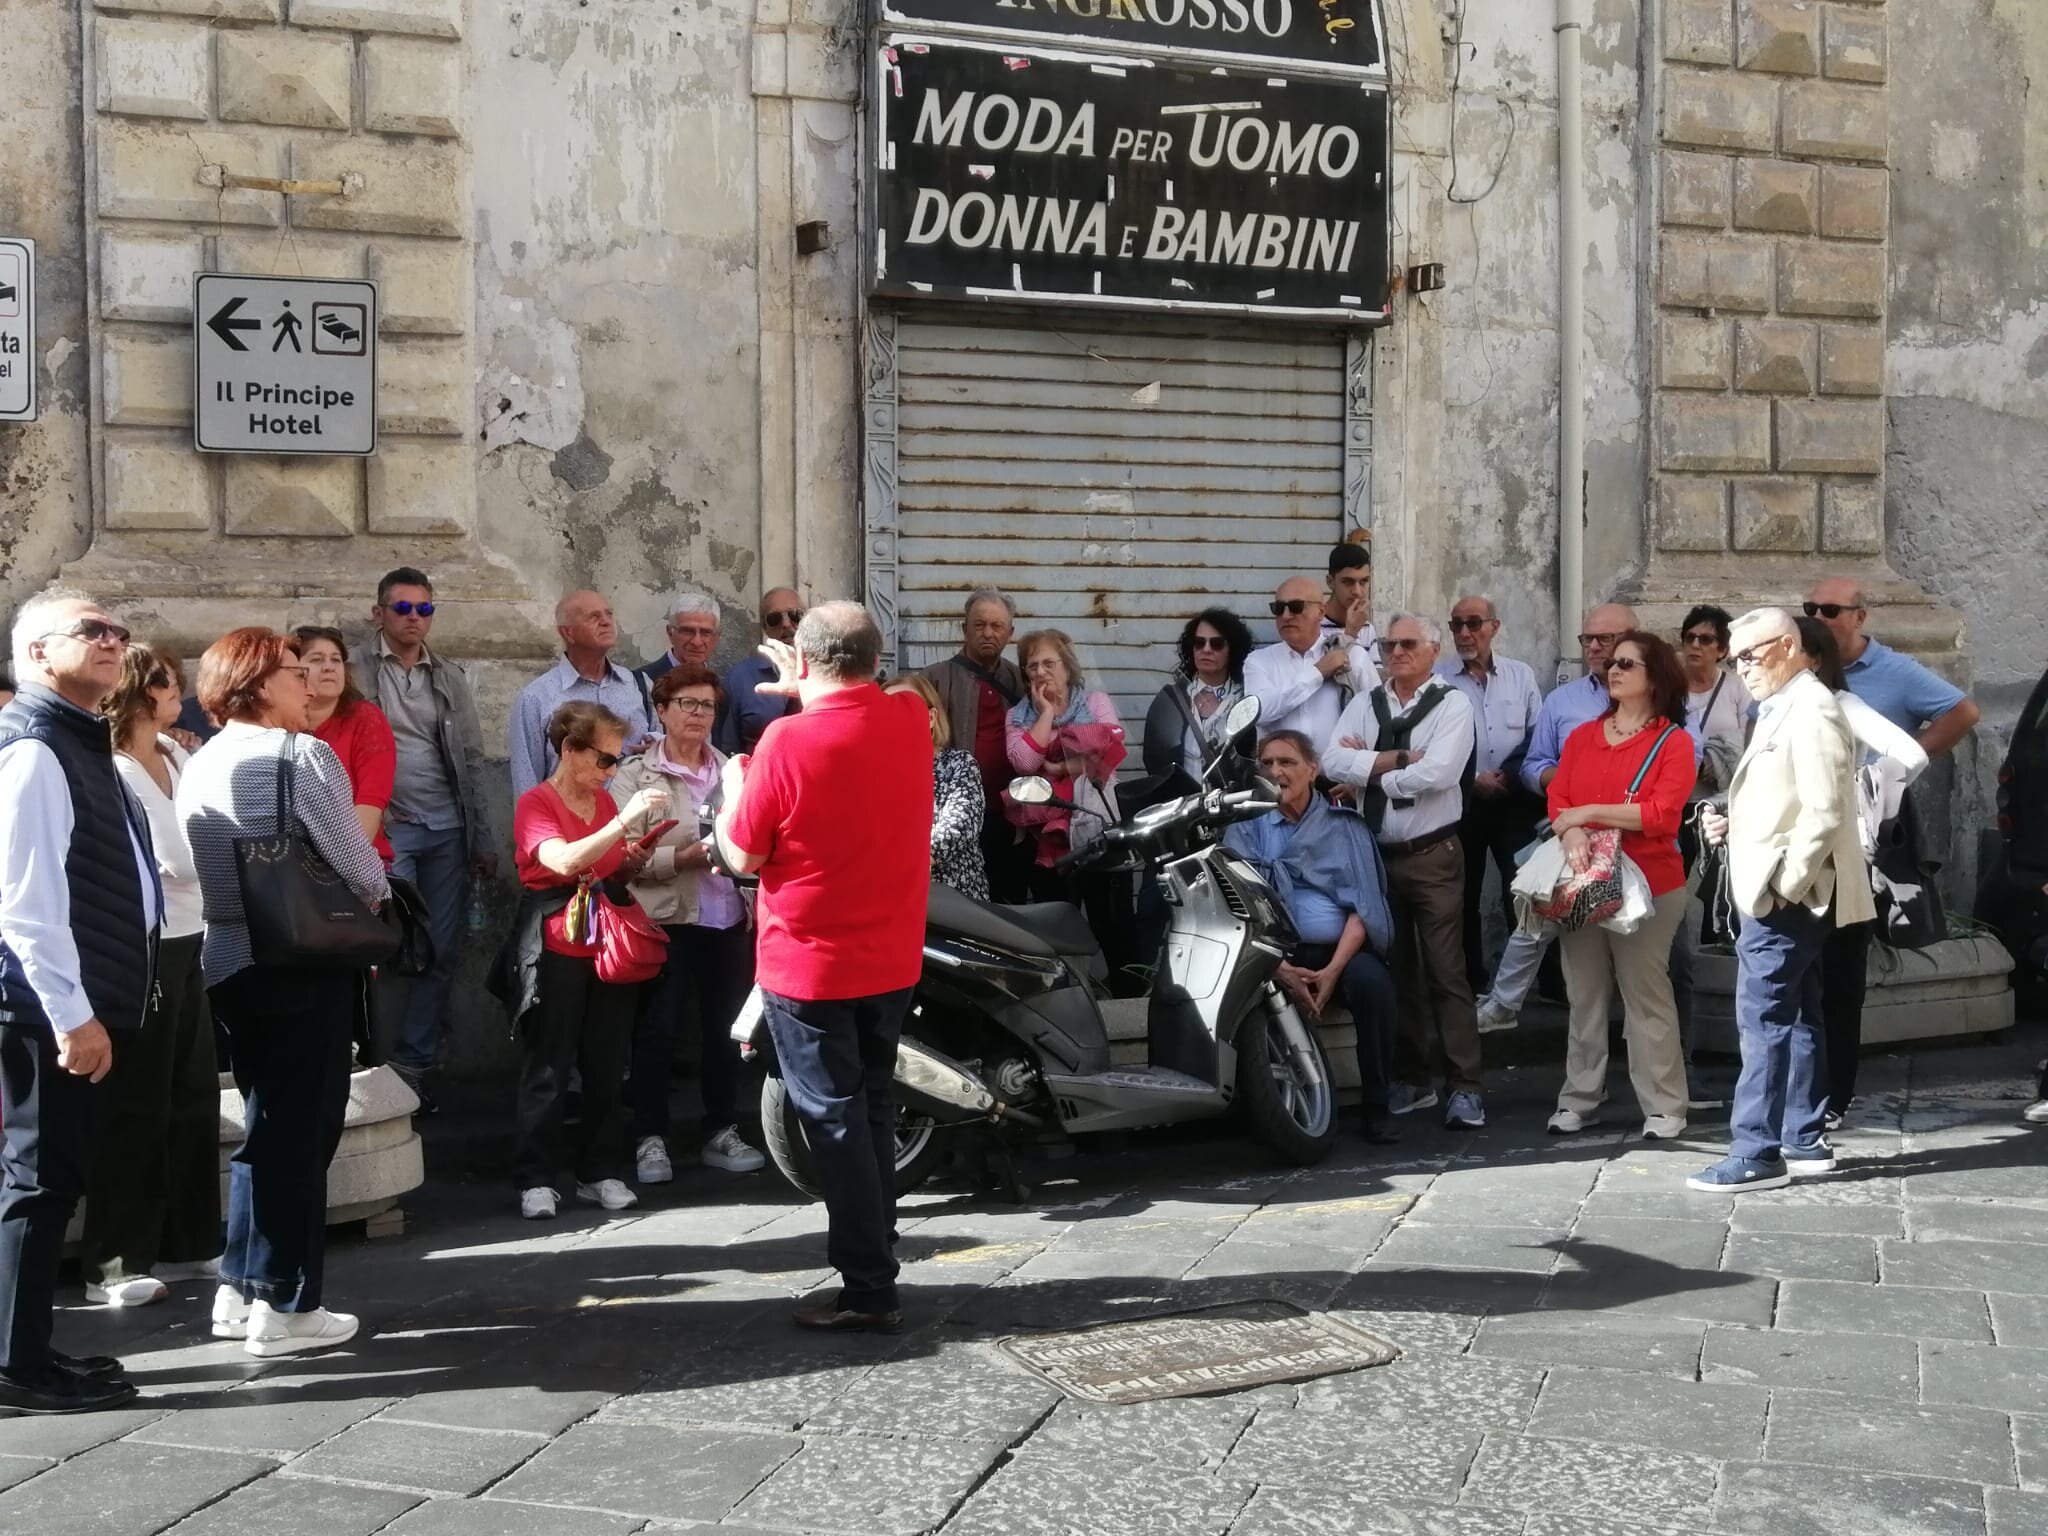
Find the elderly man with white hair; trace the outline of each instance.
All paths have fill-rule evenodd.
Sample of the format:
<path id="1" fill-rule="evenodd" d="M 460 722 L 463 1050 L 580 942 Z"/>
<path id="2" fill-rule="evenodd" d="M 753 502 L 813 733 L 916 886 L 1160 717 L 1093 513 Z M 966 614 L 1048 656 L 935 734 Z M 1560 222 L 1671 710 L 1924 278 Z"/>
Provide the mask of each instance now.
<path id="1" fill-rule="evenodd" d="M 1834 927 L 1869 920 L 1875 911 L 1859 833 L 1855 771 L 1861 754 L 1835 695 L 1804 665 L 1797 627 L 1785 611 L 1767 607 L 1746 614 L 1732 625 L 1731 642 L 1738 675 L 1759 706 L 1755 730 L 1731 780 L 1726 816 L 1709 813 L 1702 823 L 1707 839 L 1726 846 L 1732 899 L 1741 911 L 1736 1006 L 1742 1063 L 1731 1115 L 1732 1154 L 1686 1180 L 1694 1190 L 1725 1192 L 1782 1187 L 1794 1176 L 1831 1172 L 1835 1155 L 1824 1134 L 1828 1079 L 1821 1002 L 1823 949 Z"/>
<path id="2" fill-rule="evenodd" d="M 639 674 L 651 683 L 679 664 L 709 665 L 718 645 L 720 635 L 721 611 L 715 599 L 699 590 L 686 590 L 673 597 L 667 605 L 664 626 L 669 647 L 662 654 L 639 669 Z"/>
<path id="3" fill-rule="evenodd" d="M 578 590 L 565 595 L 556 605 L 555 620 L 564 651 L 559 663 L 521 690 L 510 713 L 508 748 L 515 801 L 554 771 L 558 759 L 546 736 L 549 722 L 560 705 L 573 701 L 596 702 L 628 723 L 626 747 L 630 753 L 660 735 L 647 678 L 610 659 L 619 635 L 611 601 L 596 591 Z"/>

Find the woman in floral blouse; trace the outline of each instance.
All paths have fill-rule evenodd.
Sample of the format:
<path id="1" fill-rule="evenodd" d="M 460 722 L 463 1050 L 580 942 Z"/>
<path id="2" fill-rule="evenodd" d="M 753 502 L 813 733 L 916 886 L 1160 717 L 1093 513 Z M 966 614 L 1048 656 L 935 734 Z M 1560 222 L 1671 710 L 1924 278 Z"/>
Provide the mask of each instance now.
<path id="1" fill-rule="evenodd" d="M 952 746 L 949 718 L 934 685 L 919 674 L 892 683 L 887 691 L 915 693 L 927 705 L 935 754 L 935 804 L 932 831 L 932 879 L 957 891 L 985 902 L 991 898 L 979 839 L 985 810 L 985 793 L 977 764 L 969 752 Z"/>

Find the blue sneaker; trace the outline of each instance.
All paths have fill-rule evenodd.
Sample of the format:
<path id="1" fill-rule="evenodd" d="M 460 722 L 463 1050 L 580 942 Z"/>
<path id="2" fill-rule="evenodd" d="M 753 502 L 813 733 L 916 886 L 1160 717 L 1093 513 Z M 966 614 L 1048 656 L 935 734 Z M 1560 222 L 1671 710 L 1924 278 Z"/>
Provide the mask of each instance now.
<path id="1" fill-rule="evenodd" d="M 1424 1109 L 1433 1108 L 1439 1103 L 1439 1097 L 1433 1089 L 1397 1082 L 1389 1092 L 1388 1109 L 1392 1115 L 1403 1115 Z"/>
<path id="2" fill-rule="evenodd" d="M 1824 1137 L 1812 1145 L 1803 1147 L 1787 1145 L 1781 1147 L 1781 1157 L 1789 1175 L 1795 1178 L 1833 1172 L 1837 1166 L 1834 1150 Z"/>
<path id="3" fill-rule="evenodd" d="M 1483 1099 L 1479 1093 L 1467 1089 L 1451 1092 L 1446 1109 L 1444 1124 L 1448 1130 L 1477 1130 L 1486 1127 L 1486 1117 Z"/>
<path id="4" fill-rule="evenodd" d="M 1732 1155 L 1689 1177 L 1686 1182 L 1689 1189 L 1718 1193 L 1781 1188 L 1790 1184 L 1790 1174 L 1784 1161 L 1749 1158 Z"/>

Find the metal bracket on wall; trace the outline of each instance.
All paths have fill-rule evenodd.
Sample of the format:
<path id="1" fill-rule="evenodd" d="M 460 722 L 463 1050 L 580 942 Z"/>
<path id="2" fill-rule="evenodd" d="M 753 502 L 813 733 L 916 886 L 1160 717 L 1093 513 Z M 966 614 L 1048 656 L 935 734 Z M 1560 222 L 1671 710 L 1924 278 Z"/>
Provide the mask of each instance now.
<path id="1" fill-rule="evenodd" d="M 862 332 L 861 363 L 862 472 L 861 495 L 864 599 L 882 637 L 882 669 L 892 674 L 898 663 L 899 639 L 898 590 L 898 393 L 897 318 L 893 312 L 868 310 Z"/>
<path id="2" fill-rule="evenodd" d="M 195 178 L 199 184 L 219 190 L 249 190 L 280 193 L 287 195 L 320 195 L 348 197 L 359 195 L 365 188 L 365 178 L 359 173 L 349 173 L 339 179 L 309 180 L 254 176 L 231 172 L 224 165 L 209 163 L 198 167 Z"/>
<path id="3" fill-rule="evenodd" d="M 1373 365 L 1375 332 L 1355 330 L 1346 333 L 1343 449 L 1343 532 L 1372 527 L 1371 477 L 1373 448 Z"/>

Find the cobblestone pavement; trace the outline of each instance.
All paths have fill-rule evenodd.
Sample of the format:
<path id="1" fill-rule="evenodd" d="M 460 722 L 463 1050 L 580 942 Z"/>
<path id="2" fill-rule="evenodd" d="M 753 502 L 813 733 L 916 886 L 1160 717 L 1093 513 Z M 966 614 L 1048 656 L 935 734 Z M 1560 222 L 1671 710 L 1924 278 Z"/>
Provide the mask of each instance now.
<path id="1" fill-rule="evenodd" d="M 1872 1060 L 1839 1173 L 1780 1193 L 1716 1198 L 1681 1187 L 1721 1138 L 1654 1148 L 1613 1129 L 1557 1142 L 1541 1135 L 1550 1070 L 1504 1073 L 1488 1132 L 1460 1139 L 1423 1125 L 1384 1155 L 1350 1140 L 1320 1169 L 1276 1172 L 1240 1137 L 1151 1135 L 1049 1166 L 1039 1206 L 922 1194 L 904 1212 L 908 1333 L 891 1339 L 800 1336 L 787 1322 L 792 1298 L 824 1282 L 820 1209 L 794 1203 L 769 1174 L 737 1179 L 693 1168 L 639 1211 L 611 1219 L 585 1207 L 544 1228 L 510 1215 L 493 1144 L 456 1122 L 435 1125 L 429 1161 L 445 1173 L 419 1198 L 405 1239 L 337 1244 L 329 1293 L 364 1316 L 365 1337 L 344 1353 L 261 1364 L 205 1338 L 199 1289 L 127 1317 L 81 1307 L 59 1321 L 68 1348 L 120 1348 L 148 1399 L 117 1415 L 0 1423 L 0 1531 L 106 1536 L 293 1532 L 293 1536 L 556 1536 L 674 1530 L 1032 1536 L 1704 1536 L 2037 1536 L 2048 1528 L 2048 1138 L 2016 1123 L 2042 1032 L 1996 1044 Z M 1007 1333 L 1249 1296 L 1328 1307 L 1400 1345 L 1394 1365 L 1312 1383 L 1115 1410 L 1071 1403 L 999 1359 L 989 1342 Z"/>

